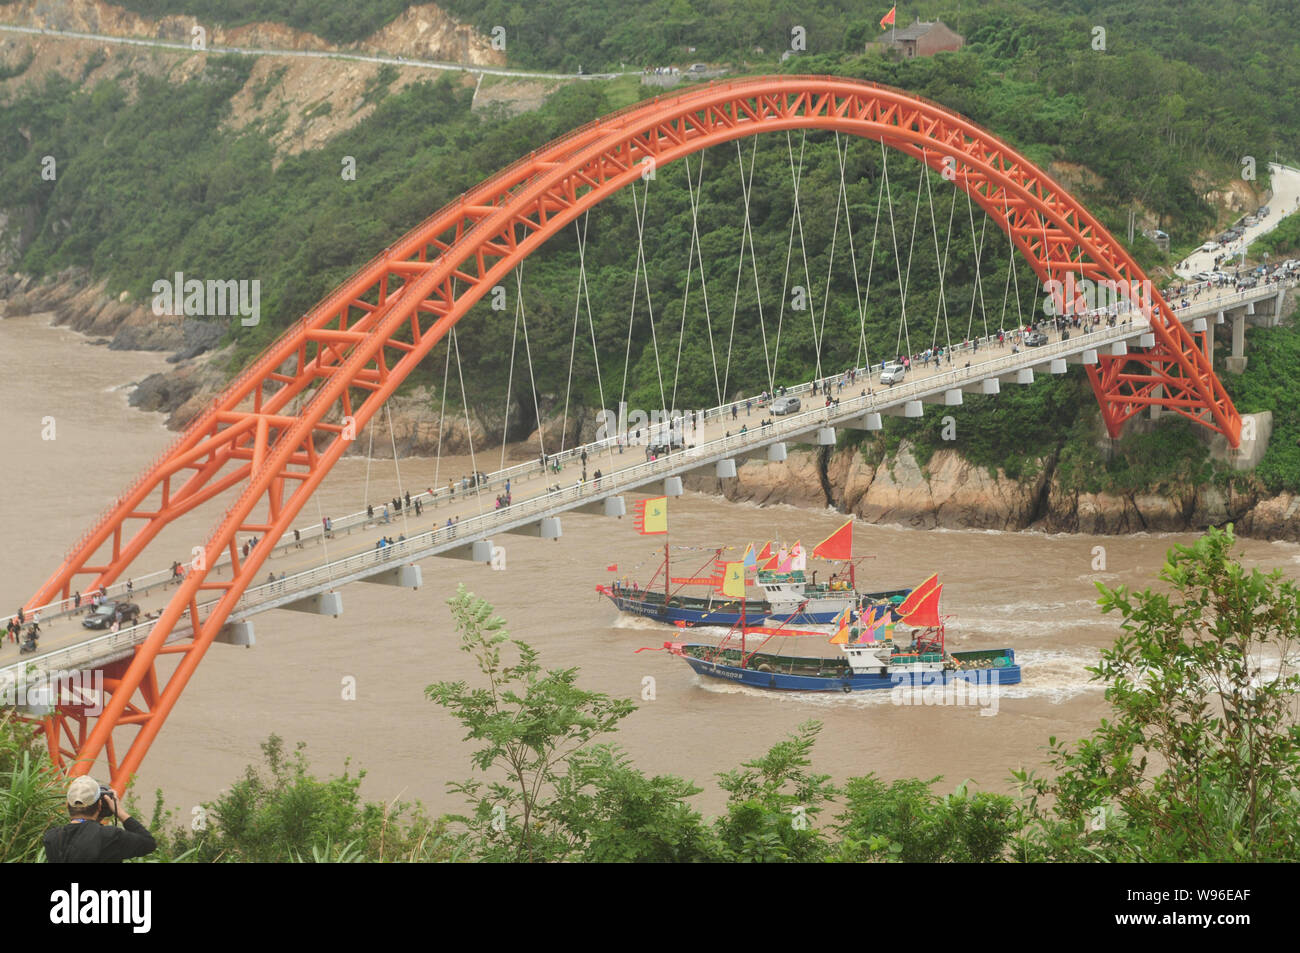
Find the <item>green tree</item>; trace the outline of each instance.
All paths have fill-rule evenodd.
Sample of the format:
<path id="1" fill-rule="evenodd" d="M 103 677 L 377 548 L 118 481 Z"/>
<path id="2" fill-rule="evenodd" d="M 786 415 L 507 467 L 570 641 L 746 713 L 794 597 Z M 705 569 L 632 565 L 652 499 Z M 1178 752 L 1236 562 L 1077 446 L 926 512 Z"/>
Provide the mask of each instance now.
<path id="1" fill-rule="evenodd" d="M 464 682 L 440 682 L 427 687 L 426 696 L 451 711 L 466 729 L 466 739 L 480 743 L 472 759 L 478 770 L 498 775 L 488 782 L 472 779 L 450 785 L 452 790 L 465 795 L 474 809 L 473 816 L 453 818 L 468 827 L 467 840 L 474 854 L 482 859 L 534 862 L 564 859 L 579 839 L 565 821 L 572 818 L 572 798 L 583 782 L 571 778 L 564 782 L 566 796 L 562 801 L 556 796 L 570 759 L 600 735 L 615 730 L 619 722 L 635 709 L 630 701 L 578 688 L 576 668 L 542 671 L 536 651 L 525 643 L 510 639 L 502 621 L 487 602 L 470 594 L 462 584 L 449 602 L 463 651 L 473 656 L 488 683 L 484 688 L 471 688 Z M 508 646 L 519 658 L 510 665 L 502 657 Z"/>
<path id="2" fill-rule="evenodd" d="M 1002 859 L 1009 843 L 1019 828 L 1017 807 L 1012 797 L 984 792 L 968 793 L 967 783 L 960 784 L 952 794 L 939 797 L 930 788 L 939 780 L 901 779 L 888 785 L 873 774 L 848 780 L 844 788 L 845 812 L 837 816 L 840 858 L 853 861 L 880 860 L 929 863 L 944 862 L 992 862 Z"/>
<path id="3" fill-rule="evenodd" d="M 1300 684 L 1292 655 L 1300 628 L 1300 589 L 1277 572 L 1248 571 L 1232 558 L 1232 525 L 1222 531 L 1213 529 L 1191 546 L 1174 545 L 1159 576 L 1172 593 L 1099 586 L 1102 611 L 1122 613 L 1124 633 L 1091 672 L 1105 683 L 1115 716 L 1074 747 L 1050 739 L 1052 778 L 1017 772 L 1027 803 L 1029 825 L 1020 845 L 1024 859 L 1174 862 L 1295 860 L 1300 839 L 1300 730 L 1294 718 L 1295 693 Z"/>
<path id="4" fill-rule="evenodd" d="M 719 784 L 729 795 L 727 813 L 716 821 L 715 826 L 721 842 L 720 859 L 735 862 L 809 862 L 823 859 L 827 846 L 825 834 L 814 824 L 824 806 L 837 793 L 828 776 L 811 772 L 811 751 L 822 725 L 814 720 L 799 726 L 795 733 L 775 745 L 762 757 L 742 764 L 741 769 L 719 774 Z"/>

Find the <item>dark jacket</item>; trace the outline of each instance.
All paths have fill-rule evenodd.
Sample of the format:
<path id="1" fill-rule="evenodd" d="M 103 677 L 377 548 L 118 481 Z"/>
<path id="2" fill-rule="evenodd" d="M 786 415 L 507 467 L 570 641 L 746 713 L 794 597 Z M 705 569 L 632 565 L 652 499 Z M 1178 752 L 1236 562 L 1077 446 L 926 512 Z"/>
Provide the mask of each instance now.
<path id="1" fill-rule="evenodd" d="M 132 817 L 123 822 L 122 827 L 106 826 L 90 821 L 76 822 L 48 831 L 43 838 L 49 863 L 107 863 L 147 855 L 156 849 L 156 841 L 147 829 Z"/>

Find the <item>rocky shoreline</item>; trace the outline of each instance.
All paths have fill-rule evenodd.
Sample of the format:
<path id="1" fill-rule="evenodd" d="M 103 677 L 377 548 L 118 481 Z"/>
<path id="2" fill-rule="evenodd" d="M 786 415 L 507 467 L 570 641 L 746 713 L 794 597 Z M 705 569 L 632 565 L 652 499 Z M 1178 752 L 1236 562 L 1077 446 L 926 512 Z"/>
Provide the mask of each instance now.
<path id="1" fill-rule="evenodd" d="M 1039 460 L 1035 477 L 1019 481 L 972 464 L 954 450 L 936 450 L 924 468 L 920 466 L 905 440 L 896 454 L 873 466 L 857 449 L 791 450 L 785 462 L 747 461 L 738 466 L 738 479 L 725 481 L 705 476 L 689 477 L 685 485 L 692 490 L 720 495 L 729 500 L 835 509 L 869 522 L 928 528 L 1022 530 L 1093 535 L 1195 531 L 1232 522 L 1240 535 L 1273 540 L 1300 541 L 1300 498 L 1287 492 L 1273 496 L 1255 492 L 1226 491 L 1214 486 L 1171 485 L 1154 492 L 1128 494 L 1086 493 L 1066 489 L 1056 475 L 1054 458 Z"/>
<path id="2" fill-rule="evenodd" d="M 754 459 L 739 464 L 737 480 L 722 481 L 701 474 L 687 477 L 687 488 L 732 500 L 838 510 L 871 522 L 927 528 L 1026 530 L 1093 535 L 1193 531 L 1233 521 L 1240 535 L 1273 540 L 1300 541 L 1300 497 L 1286 492 L 1272 497 L 1261 491 L 1224 490 L 1214 486 L 1169 485 L 1152 492 L 1127 494 L 1085 493 L 1066 488 L 1057 476 L 1054 456 L 1038 460 L 1032 477 L 1016 480 L 969 463 L 956 450 L 937 450 L 922 468 L 906 441 L 895 454 L 876 464 L 869 463 L 857 449 L 792 449 L 783 464 Z M 168 351 L 176 369 L 140 380 L 129 400 L 134 407 L 168 413 L 168 427 L 180 430 L 225 384 L 229 350 L 217 349 L 222 329 L 205 321 L 154 316 L 147 305 L 109 298 L 81 272 L 72 270 L 40 284 L 22 276 L 0 276 L 0 318 L 51 312 L 55 324 L 69 327 L 112 349 Z M 471 439 L 476 450 L 499 449 L 500 422 L 448 413 L 440 431 L 440 412 L 428 387 L 421 386 L 391 399 L 393 437 L 373 441 L 375 457 L 390 457 L 394 442 L 401 457 L 467 453 Z M 531 458 L 536 430 L 529 437 L 519 433 L 511 460 Z M 549 445 L 559 443 L 561 422 L 550 419 L 543 425 Z M 370 452 L 363 434 L 353 452 Z M 553 398 L 544 401 L 544 417 L 557 403 Z M 570 439 L 592 439 L 594 434 L 569 434 Z M 579 408 L 570 421 L 589 418 Z"/>

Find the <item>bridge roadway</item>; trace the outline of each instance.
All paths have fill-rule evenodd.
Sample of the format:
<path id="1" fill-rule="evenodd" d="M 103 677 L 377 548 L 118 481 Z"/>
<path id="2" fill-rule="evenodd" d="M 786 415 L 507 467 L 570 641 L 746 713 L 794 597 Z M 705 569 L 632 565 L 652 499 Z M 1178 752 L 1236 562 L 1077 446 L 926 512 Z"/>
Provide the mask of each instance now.
<path id="1" fill-rule="evenodd" d="M 1036 371 L 1064 374 L 1069 364 L 1095 364 L 1098 354 L 1124 354 L 1129 345 L 1152 346 L 1155 337 L 1145 322 L 1120 320 L 1114 328 L 1103 324 L 1091 332 L 1075 330 L 1065 339 L 1012 353 L 1010 342 L 957 349 L 951 365 L 912 368 L 904 382 L 883 388 L 860 370 L 857 383 L 837 390 L 838 404 L 827 408 L 817 394 L 818 406 L 759 425 L 768 408 L 746 412 L 744 398 L 706 411 L 693 445 L 649 461 L 639 445 L 619 451 L 616 436 L 550 457 L 571 464 L 586 450 L 591 474 L 601 469 L 602 480 L 574 481 L 575 470 L 542 472 L 539 460 L 493 473 L 476 492 L 417 494 L 427 502 L 419 518 L 392 514 L 390 523 L 368 518 L 364 510 L 335 521 L 328 541 L 319 523 L 304 533 L 301 547 L 288 535 L 273 547 L 275 580 L 247 589 L 229 618 L 222 640 L 246 645 L 252 642 L 251 616 L 283 607 L 337 616 L 343 610 L 339 587 L 361 580 L 411 587 L 421 584 L 419 561 L 434 556 L 490 562 L 494 535 L 515 533 L 559 539 L 561 513 L 577 510 L 620 516 L 629 511 L 620 494 L 631 491 L 680 495 L 682 474 L 704 471 L 731 477 L 740 459 L 762 453 L 769 460 L 783 460 L 788 442 L 834 444 L 836 429 L 880 429 L 882 415 L 920 417 L 925 403 L 959 407 L 964 393 L 997 394 L 1003 383 L 1032 383 Z M 115 633 L 95 633 L 81 628 L 69 604 L 47 606 L 40 651 L 0 667 L 0 702 L 21 672 L 53 672 L 95 668 L 126 656 L 148 636 L 150 620 Z M 1177 314 L 1193 330 L 1201 330 L 1226 313 L 1275 298 L 1277 308 L 1289 283 L 1195 300 Z M 132 598 L 140 602 L 152 590 L 166 590 L 170 573 L 164 570 L 141 578 Z M 484 498 L 505 485 L 511 478 L 512 506 L 490 509 Z M 377 550 L 377 539 L 418 528 L 422 531 Z M 523 484 L 536 485 L 544 476 L 546 485 L 521 500 Z M 786 389 L 788 394 L 809 394 L 811 382 Z M 308 552 L 307 546 L 329 556 L 323 562 Z M 185 639 L 179 626 L 169 642 Z M 110 588 L 110 595 L 122 593 L 120 582 Z M 216 603 L 200 603 L 201 613 Z"/>

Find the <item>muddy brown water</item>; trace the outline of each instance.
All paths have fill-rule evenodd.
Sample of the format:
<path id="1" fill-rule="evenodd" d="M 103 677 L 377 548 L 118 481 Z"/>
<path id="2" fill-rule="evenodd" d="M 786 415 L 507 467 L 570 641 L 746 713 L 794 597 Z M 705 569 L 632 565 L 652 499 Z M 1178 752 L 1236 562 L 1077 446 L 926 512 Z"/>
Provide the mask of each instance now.
<path id="1" fill-rule="evenodd" d="M 647 580 L 661 559 L 654 540 L 634 534 L 630 521 L 566 514 L 560 542 L 507 536 L 505 571 L 452 560 L 427 559 L 420 591 L 356 584 L 343 588 L 344 614 L 336 620 L 280 610 L 255 616 L 256 647 L 213 645 L 149 752 L 136 785 L 149 802 L 155 787 L 184 815 L 240 776 L 270 732 L 304 743 L 317 773 L 364 769 L 363 795 L 371 799 L 419 800 L 437 812 L 461 807 L 444 785 L 472 774 L 463 729 L 425 697 L 425 686 L 442 679 L 475 681 L 477 669 L 459 647 L 445 603 L 460 582 L 495 605 L 515 636 L 537 646 L 547 667 L 579 666 L 581 686 L 636 700 L 639 707 L 613 738 L 646 773 L 679 773 L 704 788 L 695 805 L 712 814 L 724 803 L 712 776 L 760 754 L 807 719 L 823 722 L 813 766 L 839 779 L 872 771 L 885 778 L 944 776 L 944 789 L 968 778 L 986 789 L 1011 790 L 1010 769 L 1040 764 L 1048 737 L 1078 738 L 1108 713 L 1100 690 L 1085 670 L 1118 632 L 1118 620 L 1097 610 L 1095 582 L 1143 587 L 1154 581 L 1170 544 L 1195 539 L 1192 534 L 1102 537 L 859 526 L 860 578 L 884 588 L 912 584 L 940 572 L 952 648 L 1014 647 L 1024 670 L 1023 684 L 1002 689 L 992 718 L 978 706 L 896 706 L 888 693 L 776 695 L 701 679 L 663 651 L 635 653 L 638 647 L 658 647 L 677 630 L 619 615 L 593 589 L 614 574 Z M 4 427 L 0 607 L 12 612 L 55 570 L 68 548 L 124 486 L 172 440 L 160 417 L 127 407 L 130 384 L 167 365 L 162 355 L 108 350 L 34 316 L 0 321 L 0 348 L 8 371 L 0 380 Z M 732 504 L 690 493 L 670 503 L 674 545 L 702 547 L 674 557 L 692 575 L 711 547 L 777 538 L 815 543 L 843 522 L 836 512 Z M 374 499 L 389 499 L 398 489 L 394 462 L 342 461 L 319 492 L 319 512 L 341 514 L 359 509 L 368 478 Z M 1300 545 L 1245 539 L 1240 546 L 1246 562 L 1300 575 Z M 399 461 L 405 486 L 443 485 L 470 468 L 465 461 L 420 459 Z M 163 567 L 195 536 L 201 542 L 217 515 L 209 511 L 170 530 L 165 555 L 145 559 L 139 571 Z M 489 451 L 477 460 L 480 469 L 495 469 L 500 451 Z M 145 609 L 161 608 L 164 596 L 156 591 L 140 599 Z M 314 499 L 301 516 L 302 525 L 317 521 Z M 1095 570 L 1096 547 L 1105 547 L 1105 570 Z M 48 417 L 54 419 L 55 440 L 42 439 Z M 356 700 L 344 700 L 348 679 L 356 680 Z M 0 661 L 17 659 L 13 645 L 4 646 Z"/>

